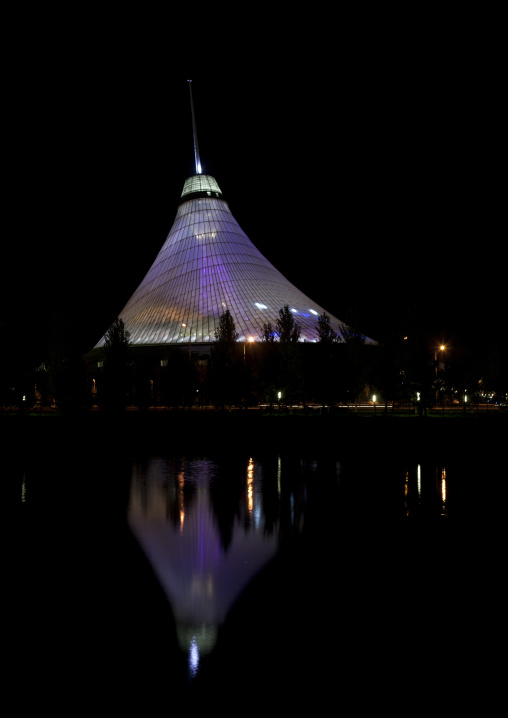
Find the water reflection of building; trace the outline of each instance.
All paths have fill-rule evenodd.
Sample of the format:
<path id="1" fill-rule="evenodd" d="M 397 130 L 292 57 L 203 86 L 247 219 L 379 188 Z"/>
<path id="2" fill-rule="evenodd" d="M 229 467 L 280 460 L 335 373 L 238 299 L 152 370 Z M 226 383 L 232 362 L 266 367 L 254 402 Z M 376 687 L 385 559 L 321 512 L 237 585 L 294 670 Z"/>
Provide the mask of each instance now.
<path id="1" fill-rule="evenodd" d="M 189 664 L 195 667 L 198 656 L 208 653 L 215 644 L 218 629 L 235 601 L 254 576 L 276 553 L 279 540 L 279 522 L 265 520 L 260 468 L 251 458 L 237 475 L 225 475 L 217 464 L 207 460 L 173 462 L 154 458 L 144 465 L 138 464 L 133 468 L 128 515 L 129 524 L 150 562 L 172 606 L 181 648 L 189 654 Z M 222 490 L 235 500 L 230 506 L 224 506 Z"/>

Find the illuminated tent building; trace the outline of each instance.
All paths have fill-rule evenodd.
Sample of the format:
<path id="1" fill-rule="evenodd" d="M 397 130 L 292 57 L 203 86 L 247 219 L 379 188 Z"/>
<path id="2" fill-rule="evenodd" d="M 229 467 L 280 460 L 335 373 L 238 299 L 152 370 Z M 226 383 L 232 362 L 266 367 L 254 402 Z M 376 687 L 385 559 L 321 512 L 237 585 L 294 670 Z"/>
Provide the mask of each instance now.
<path id="1" fill-rule="evenodd" d="M 288 304 L 301 328 L 301 341 L 314 342 L 318 340 L 318 318 L 325 310 L 290 283 L 254 246 L 234 218 L 215 179 L 207 175 L 199 174 L 186 179 L 175 221 L 166 240 L 149 271 L 120 314 L 134 346 L 198 345 L 212 343 L 220 315 L 227 309 L 232 314 L 241 343 L 253 337 L 256 342 L 261 340 L 264 322 L 275 326 L 281 308 Z M 337 333 L 341 332 L 341 322 L 331 315 L 331 326 Z M 96 346 L 103 346 L 104 338 Z"/>
<path id="2" fill-rule="evenodd" d="M 119 315 L 130 334 L 132 351 L 151 348 L 151 353 L 162 360 L 177 345 L 194 354 L 206 354 L 213 342 L 221 314 L 228 309 L 234 321 L 240 342 L 261 341 L 264 324 L 269 322 L 274 328 L 281 309 L 287 304 L 301 328 L 300 342 L 318 342 L 318 318 L 325 310 L 293 285 L 266 259 L 245 234 L 232 214 L 214 177 L 201 173 L 191 93 L 196 173 L 185 181 L 176 217 L 165 242 L 145 277 Z M 337 318 L 326 312 L 330 318 L 331 329 L 341 335 L 342 324 Z M 94 354 L 104 346 L 104 336 L 95 347 Z"/>

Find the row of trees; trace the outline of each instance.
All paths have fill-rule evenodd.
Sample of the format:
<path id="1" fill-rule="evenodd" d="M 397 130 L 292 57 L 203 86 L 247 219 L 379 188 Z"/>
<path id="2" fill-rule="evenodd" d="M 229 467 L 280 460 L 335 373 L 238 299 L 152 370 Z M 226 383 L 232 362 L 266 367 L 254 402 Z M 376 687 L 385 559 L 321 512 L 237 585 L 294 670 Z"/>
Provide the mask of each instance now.
<path id="1" fill-rule="evenodd" d="M 52 401 L 61 408 L 70 410 L 95 403 L 106 409 L 121 409 L 130 403 L 144 408 L 151 405 L 174 406 L 190 406 L 198 403 L 220 407 L 256 405 L 260 403 L 290 405 L 314 402 L 332 407 L 337 404 L 369 400 L 376 394 L 376 402 L 386 404 L 414 401 L 420 410 L 468 394 L 471 400 L 481 390 L 504 392 L 506 376 L 494 361 L 491 371 L 481 375 L 465 362 L 455 364 L 448 362 L 437 371 L 434 352 L 416 331 L 409 337 L 394 329 L 379 346 L 366 345 L 362 333 L 342 324 L 339 334 L 333 330 L 329 317 L 324 313 L 318 319 L 319 342 L 310 344 L 300 342 L 301 329 L 287 305 L 280 310 L 274 326 L 269 322 L 263 325 L 262 342 L 240 344 L 233 318 L 228 310 L 221 315 L 209 357 L 192 357 L 176 346 L 164 367 L 154 365 L 153 357 L 134 353 L 129 344 L 130 337 L 120 318 L 114 321 L 105 337 L 103 368 L 87 373 L 85 363 L 65 326 L 57 323 L 55 336 L 49 342 L 45 361 L 31 376 L 32 396 L 27 398 L 26 406 Z"/>
<path id="2" fill-rule="evenodd" d="M 238 335 L 229 311 L 224 312 L 215 335 L 207 378 L 207 390 L 209 397 L 217 406 L 281 402 L 286 405 L 315 402 L 332 407 L 339 403 L 353 404 L 359 401 L 371 401 L 376 395 L 376 402 L 387 407 L 411 403 L 422 413 L 432 406 L 464 401 L 466 395 L 470 403 L 484 401 L 487 392 L 504 398 L 506 394 L 506 375 L 499 362 L 493 361 L 484 365 L 481 375 L 476 364 L 463 359 L 438 363 L 432 342 L 414 325 L 411 335 L 405 335 L 395 326 L 388 326 L 384 340 L 376 346 L 366 344 L 364 335 L 352 326 L 341 324 L 340 333 L 333 331 L 329 316 L 324 313 L 318 318 L 318 344 L 300 343 L 300 326 L 287 305 L 280 310 L 275 326 L 263 324 L 262 341 L 254 346 L 243 345 L 243 357 L 237 343 Z"/>
<path id="3" fill-rule="evenodd" d="M 238 336 L 231 314 L 226 310 L 221 317 L 215 335 L 216 341 L 212 348 L 207 378 L 209 395 L 215 404 L 222 407 L 233 404 L 251 405 L 259 403 L 291 405 L 313 401 L 333 405 L 339 401 L 353 401 L 365 391 L 369 365 L 374 356 L 368 354 L 372 347 L 366 347 L 364 336 L 343 324 L 340 335 L 332 329 L 329 317 L 325 314 L 319 317 L 319 341 L 317 345 L 306 345 L 300 342 L 301 329 L 289 307 L 285 305 L 281 310 L 274 326 L 269 322 L 263 324 L 262 341 L 254 346 L 243 345 L 243 356 L 238 349 Z"/>

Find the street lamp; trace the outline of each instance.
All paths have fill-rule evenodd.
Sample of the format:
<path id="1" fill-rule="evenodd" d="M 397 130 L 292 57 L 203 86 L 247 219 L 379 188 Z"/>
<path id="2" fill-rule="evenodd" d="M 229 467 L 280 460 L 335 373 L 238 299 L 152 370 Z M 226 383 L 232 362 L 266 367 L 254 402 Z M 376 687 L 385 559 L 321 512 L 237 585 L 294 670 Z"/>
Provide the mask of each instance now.
<path id="1" fill-rule="evenodd" d="M 441 364 L 443 360 L 443 353 L 446 348 L 446 346 L 442 344 L 437 348 L 435 350 L 435 366 L 436 374 L 437 376 L 438 361 L 437 356 L 437 354 L 438 348 L 441 353 Z"/>
<path id="2" fill-rule="evenodd" d="M 438 348 L 436 348 L 435 351 L 435 374 L 437 380 L 438 370 L 438 361 L 437 354 Z M 441 363 L 443 363 L 443 353 L 445 349 L 445 345 L 441 344 L 439 347 L 439 351 L 441 351 Z M 436 406 L 438 402 L 438 391 L 437 382 L 436 384 Z"/>

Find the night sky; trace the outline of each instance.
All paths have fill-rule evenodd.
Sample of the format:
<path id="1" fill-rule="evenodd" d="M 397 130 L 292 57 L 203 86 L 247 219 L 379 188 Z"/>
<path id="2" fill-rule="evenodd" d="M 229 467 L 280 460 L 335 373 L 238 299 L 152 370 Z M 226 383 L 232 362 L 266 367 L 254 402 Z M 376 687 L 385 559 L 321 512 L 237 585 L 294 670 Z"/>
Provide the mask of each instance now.
<path id="1" fill-rule="evenodd" d="M 27 70 L 21 67 L 7 80 L 8 130 L 5 135 L 8 219 L 3 237 L 8 256 L 2 271 L 2 321 L 16 341 L 38 342 L 55 311 L 74 317 L 84 352 L 98 341 L 144 277 L 171 228 L 185 179 L 195 171 L 188 80 L 192 79 L 202 169 L 217 180 L 236 220 L 259 250 L 300 289 L 341 320 L 355 318 L 363 332 L 376 339 L 384 337 L 388 329 L 412 316 L 437 341 L 477 344 L 498 333 L 505 308 L 504 287 L 506 272 L 499 253 L 507 232 L 500 222 L 503 201 L 499 176 L 500 99 L 495 78 L 477 52 L 437 36 L 414 47 L 412 38 L 396 43 L 370 42 L 369 36 L 310 62 L 304 52 L 270 66 L 237 67 L 234 57 L 214 71 L 161 60 L 165 49 L 157 45 L 142 53 L 125 42 L 113 51 L 99 42 L 84 52 L 72 45 L 48 47 Z"/>

